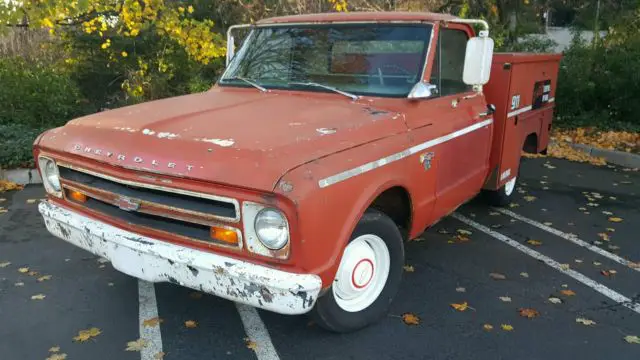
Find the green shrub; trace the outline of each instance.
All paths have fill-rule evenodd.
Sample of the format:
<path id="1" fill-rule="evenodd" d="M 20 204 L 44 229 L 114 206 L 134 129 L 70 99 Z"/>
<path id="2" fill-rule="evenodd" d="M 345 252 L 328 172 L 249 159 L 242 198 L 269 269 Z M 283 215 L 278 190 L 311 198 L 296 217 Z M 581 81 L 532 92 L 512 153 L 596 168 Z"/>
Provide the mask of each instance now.
<path id="1" fill-rule="evenodd" d="M 34 164 L 32 152 L 32 145 L 36 137 L 46 129 L 44 128 L 36 129 L 20 124 L 0 124 L 0 134 L 2 134 L 0 140 L 0 167 L 4 168 L 33 167 Z"/>

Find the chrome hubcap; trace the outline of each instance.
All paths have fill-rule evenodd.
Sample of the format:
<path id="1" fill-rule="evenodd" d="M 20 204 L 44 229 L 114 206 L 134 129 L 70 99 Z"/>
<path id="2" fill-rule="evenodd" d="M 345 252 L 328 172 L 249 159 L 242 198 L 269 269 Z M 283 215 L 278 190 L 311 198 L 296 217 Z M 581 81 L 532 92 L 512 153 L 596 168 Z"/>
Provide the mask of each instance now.
<path id="1" fill-rule="evenodd" d="M 508 196 L 510 196 L 513 191 L 515 187 L 516 181 L 516 177 L 514 177 L 507 182 L 506 182 L 504 186 L 505 194 Z"/>

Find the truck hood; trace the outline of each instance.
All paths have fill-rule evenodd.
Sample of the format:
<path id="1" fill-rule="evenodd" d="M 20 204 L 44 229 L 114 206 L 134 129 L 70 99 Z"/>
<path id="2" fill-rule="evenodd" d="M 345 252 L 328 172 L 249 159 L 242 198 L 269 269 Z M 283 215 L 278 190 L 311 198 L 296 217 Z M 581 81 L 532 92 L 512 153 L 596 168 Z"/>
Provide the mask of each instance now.
<path id="1" fill-rule="evenodd" d="M 399 114 L 385 111 L 332 94 L 317 94 L 286 92 L 263 93 L 253 89 L 225 88 L 216 87 L 208 92 L 155 101 L 98 113 L 71 121 L 64 126 L 45 133 L 38 144 L 42 149 L 78 155 L 116 166 L 272 192 L 279 178 L 293 168 L 316 159 L 377 139 L 405 131 L 407 127 Z"/>

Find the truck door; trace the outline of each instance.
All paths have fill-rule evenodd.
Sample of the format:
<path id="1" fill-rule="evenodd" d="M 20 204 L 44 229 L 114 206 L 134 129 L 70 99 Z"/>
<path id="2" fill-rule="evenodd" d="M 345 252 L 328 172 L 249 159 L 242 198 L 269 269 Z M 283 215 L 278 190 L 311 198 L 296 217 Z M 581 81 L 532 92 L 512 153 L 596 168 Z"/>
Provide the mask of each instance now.
<path id="1" fill-rule="evenodd" d="M 420 129 L 414 133 L 420 135 L 421 139 L 414 139 L 418 142 L 434 140 L 435 145 L 429 149 L 435 162 L 436 190 L 436 201 L 432 216 L 437 219 L 447 214 L 479 191 L 485 179 L 488 170 L 489 154 L 492 127 L 488 117 L 480 114 L 486 112 L 486 103 L 482 95 L 473 91 L 472 87 L 465 84 L 462 79 L 466 46 L 470 33 L 466 26 L 458 24 L 451 24 L 439 28 L 434 58 L 429 82 L 437 87 L 438 95 L 420 103 L 417 110 L 422 119 L 413 124 Z"/>

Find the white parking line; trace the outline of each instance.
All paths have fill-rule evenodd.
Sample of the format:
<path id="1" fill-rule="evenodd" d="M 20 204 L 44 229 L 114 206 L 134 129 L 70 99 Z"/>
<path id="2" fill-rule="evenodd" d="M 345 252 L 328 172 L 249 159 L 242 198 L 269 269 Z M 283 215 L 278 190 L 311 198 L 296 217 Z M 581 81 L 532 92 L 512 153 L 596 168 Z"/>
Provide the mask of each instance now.
<path id="1" fill-rule="evenodd" d="M 565 269 L 556 261 L 508 237 L 474 221 L 458 213 L 453 213 L 452 217 L 488 235 L 509 245 L 526 254 L 571 277 L 598 292 L 623 306 L 628 308 L 640 315 L 640 304 L 634 302 L 629 298 L 595 281 L 572 269 Z"/>
<path id="2" fill-rule="evenodd" d="M 141 354 L 141 360 L 151 360 L 156 359 L 157 354 L 163 351 L 160 325 L 149 327 L 144 326 L 143 323 L 146 320 L 158 317 L 158 311 L 156 298 L 154 284 L 143 280 L 138 280 L 139 298 L 139 328 L 140 338 L 148 341 L 147 346 L 142 349 Z"/>
<path id="3" fill-rule="evenodd" d="M 255 351 L 258 360 L 278 360 L 280 359 L 270 337 L 269 333 L 255 308 L 244 304 L 236 303 L 236 306 L 248 337 L 252 341 L 257 345 Z"/>
<path id="4" fill-rule="evenodd" d="M 634 267 L 630 267 L 630 263 L 629 261 L 596 246 L 588 243 L 571 234 L 565 233 L 559 230 L 530 219 L 506 209 L 500 208 L 495 208 L 495 210 L 521 221 L 569 241 L 575 244 L 588 249 L 602 256 L 610 259 L 620 264 L 631 268 L 640 272 L 640 268 Z"/>

